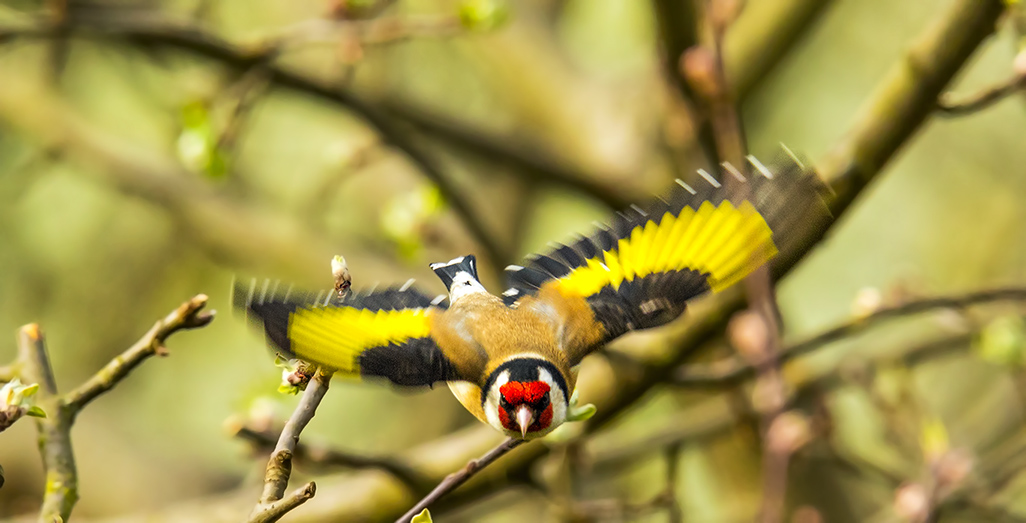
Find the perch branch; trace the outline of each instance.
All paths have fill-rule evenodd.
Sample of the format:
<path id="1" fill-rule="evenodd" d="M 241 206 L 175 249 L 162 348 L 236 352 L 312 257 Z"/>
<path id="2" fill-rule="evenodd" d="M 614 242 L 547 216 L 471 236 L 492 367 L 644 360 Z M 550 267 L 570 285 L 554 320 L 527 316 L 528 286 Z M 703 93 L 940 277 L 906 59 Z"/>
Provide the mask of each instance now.
<path id="1" fill-rule="evenodd" d="M 1008 301 L 1019 302 L 1026 301 L 1026 288 L 1002 288 L 968 293 L 963 295 L 928 298 L 880 309 L 865 317 L 851 319 L 809 339 L 791 346 L 783 351 L 780 356 L 781 361 L 786 362 L 808 353 L 830 343 L 859 334 L 885 321 L 906 316 L 942 309 L 963 309 L 976 305 Z M 730 385 L 749 377 L 754 373 L 755 367 L 739 357 L 731 357 L 709 364 L 694 364 L 682 367 L 676 373 L 673 380 L 674 384 L 687 387 L 716 387 Z"/>
<path id="2" fill-rule="evenodd" d="M 276 521 L 289 511 L 311 498 L 315 492 L 313 482 L 284 498 L 292 470 L 292 461 L 302 431 L 313 417 L 330 384 L 331 373 L 318 370 L 304 391 L 298 405 L 286 423 L 268 462 L 262 494 L 249 520 L 252 523 L 267 523 Z"/>
<path id="3" fill-rule="evenodd" d="M 428 494 L 396 521 L 396 523 L 408 523 L 416 515 L 433 504 L 448 493 L 454 490 L 463 484 L 477 473 L 505 454 L 522 444 L 524 440 L 520 439 L 508 438 L 486 454 L 477 459 L 470 460 L 463 468 L 447 476 Z"/>
<path id="4" fill-rule="evenodd" d="M 205 313 L 201 312 L 207 301 L 207 295 L 200 294 L 186 302 L 157 322 L 144 336 L 128 349 L 112 360 L 102 369 L 66 395 L 63 403 L 73 416 L 98 396 L 108 391 L 145 360 L 155 355 L 167 356 L 167 350 L 164 344 L 168 337 L 181 330 L 193 329 L 205 326 L 213 320 L 215 311 Z"/>

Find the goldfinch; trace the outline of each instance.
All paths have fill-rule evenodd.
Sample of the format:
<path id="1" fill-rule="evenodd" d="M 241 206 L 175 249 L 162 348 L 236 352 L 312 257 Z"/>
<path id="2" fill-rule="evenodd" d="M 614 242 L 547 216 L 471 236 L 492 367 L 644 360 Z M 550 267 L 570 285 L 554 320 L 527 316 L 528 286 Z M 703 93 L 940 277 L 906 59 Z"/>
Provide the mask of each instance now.
<path id="1" fill-rule="evenodd" d="M 263 328 L 271 344 L 283 354 L 335 370 L 340 375 L 381 378 L 407 388 L 447 382 L 460 403 L 477 418 L 511 437 L 531 439 L 546 435 L 566 421 L 576 379 L 575 367 L 593 350 L 629 331 L 659 326 L 681 315 L 690 299 L 731 286 L 790 245 L 804 227 L 822 227 L 828 216 L 821 194 L 823 186 L 815 174 L 791 157 L 770 169 L 749 156 L 753 174 L 747 178 L 727 163 L 720 179 L 702 170 L 698 188 L 679 181 L 666 200 L 616 213 L 608 227 L 600 227 L 593 234 L 553 248 L 549 254 L 530 256 L 525 264 L 507 267 L 509 287 L 501 296 L 491 294 L 479 281 L 475 257 L 470 254 L 430 266 L 448 289 L 448 295 L 432 299 L 409 285 L 375 292 L 350 294 L 339 300 L 332 291 L 315 294 L 252 286 L 235 286 L 234 303 Z"/>

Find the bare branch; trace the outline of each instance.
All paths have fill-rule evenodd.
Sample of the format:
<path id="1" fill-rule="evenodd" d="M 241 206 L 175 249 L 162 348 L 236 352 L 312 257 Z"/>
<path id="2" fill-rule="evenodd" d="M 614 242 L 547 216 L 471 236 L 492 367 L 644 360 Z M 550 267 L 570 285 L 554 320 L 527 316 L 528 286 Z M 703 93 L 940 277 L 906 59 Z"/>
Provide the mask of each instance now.
<path id="1" fill-rule="evenodd" d="M 958 97 L 950 93 L 945 93 L 938 102 L 937 110 L 944 116 L 959 116 L 969 114 L 983 110 L 1011 95 L 1026 88 L 1026 74 L 1017 74 L 1002 82 L 989 87 L 969 96 Z"/>
<path id="2" fill-rule="evenodd" d="M 425 491 L 430 485 L 426 479 L 408 465 L 398 460 L 382 456 L 376 457 L 347 452 L 324 446 L 298 443 L 294 452 L 294 459 L 304 466 L 319 467 L 342 467 L 356 469 L 381 469 L 398 478 L 414 492 Z M 278 433 L 267 430 L 261 430 L 245 425 L 240 425 L 233 428 L 233 436 L 249 442 L 257 448 L 272 452 L 276 444 Z"/>
<path id="3" fill-rule="evenodd" d="M 433 490 L 396 521 L 396 523 L 409 523 L 412 518 L 450 492 L 460 486 L 480 471 L 502 456 L 525 442 L 521 439 L 509 438 L 481 457 L 470 461 L 460 470 L 449 475 Z"/>
<path id="4" fill-rule="evenodd" d="M 1000 288 L 957 295 L 922 299 L 880 309 L 868 316 L 853 318 L 818 335 L 783 350 L 779 357 L 782 362 L 789 361 L 833 342 L 859 334 L 888 320 L 941 309 L 951 309 L 958 310 L 977 305 L 1007 301 L 1018 302 L 1026 301 L 1026 288 Z M 723 360 L 708 364 L 694 364 L 682 367 L 675 373 L 672 383 L 679 386 L 692 387 L 716 387 L 729 385 L 753 375 L 756 367 L 738 357 L 730 357 Z"/>
<path id="5" fill-rule="evenodd" d="M 167 351 L 164 343 L 168 337 L 179 331 L 203 327 L 207 325 L 214 319 L 215 310 L 205 313 L 201 312 L 207 301 L 207 295 L 200 294 L 186 302 L 160 320 L 139 340 L 135 344 L 111 361 L 102 369 L 82 384 L 67 394 L 64 399 L 64 404 L 73 416 L 95 398 L 111 389 L 141 363 L 154 355 L 167 356 Z"/>
<path id="6" fill-rule="evenodd" d="M 251 517 L 250 522 L 272 522 L 277 521 L 287 513 L 309 500 L 315 495 L 316 490 L 316 486 L 314 482 L 310 482 L 289 494 L 283 498 L 273 502 L 262 508 L 259 514 Z"/>
<path id="7" fill-rule="evenodd" d="M 314 377 L 307 385 L 296 408 L 290 417 L 281 433 L 267 465 L 262 494 L 248 521 L 255 523 L 263 523 L 276 521 L 289 510 L 297 506 L 313 496 L 313 484 L 308 485 L 309 494 L 304 497 L 294 493 L 287 500 L 283 499 L 292 470 L 292 461 L 302 431 L 313 417 L 317 407 L 327 391 L 330 383 L 331 373 L 318 370 Z"/>
<path id="8" fill-rule="evenodd" d="M 748 96 L 803 37 L 810 32 L 821 15 L 832 4 L 832 0 L 779 0 L 772 2 L 748 2 L 744 11 L 725 34 L 723 44 L 724 59 L 729 88 L 734 98 L 742 104 Z"/>
<path id="9" fill-rule="evenodd" d="M 59 396 L 50 363 L 44 337 L 38 325 L 30 324 L 20 328 L 18 333 L 19 373 L 24 381 L 41 385 L 38 395 L 40 405 L 47 414 L 47 418 L 36 418 L 40 449 L 45 469 L 46 487 L 40 512 L 40 521 L 67 520 L 78 498 L 78 478 L 70 432 L 74 416 L 64 408 Z"/>

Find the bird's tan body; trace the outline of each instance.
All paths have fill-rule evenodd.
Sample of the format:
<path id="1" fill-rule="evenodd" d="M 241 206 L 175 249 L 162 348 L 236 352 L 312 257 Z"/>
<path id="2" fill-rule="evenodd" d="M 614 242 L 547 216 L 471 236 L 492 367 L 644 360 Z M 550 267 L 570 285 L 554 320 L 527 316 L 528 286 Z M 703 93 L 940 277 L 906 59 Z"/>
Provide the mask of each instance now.
<path id="1" fill-rule="evenodd" d="M 527 299 L 516 308 L 507 307 L 498 297 L 486 292 L 480 292 L 467 295 L 454 302 L 451 307 L 432 316 L 432 331 L 437 343 L 463 376 L 477 376 L 475 381 L 449 381 L 450 388 L 463 406 L 480 420 L 488 422 L 482 409 L 481 390 L 492 371 L 512 358 L 536 356 L 552 363 L 558 368 L 570 391 L 574 389 L 576 376 L 570 369 L 570 360 L 579 347 L 600 338 L 602 327 L 591 319 L 593 315 L 583 299 L 578 303 L 557 294 Z"/>

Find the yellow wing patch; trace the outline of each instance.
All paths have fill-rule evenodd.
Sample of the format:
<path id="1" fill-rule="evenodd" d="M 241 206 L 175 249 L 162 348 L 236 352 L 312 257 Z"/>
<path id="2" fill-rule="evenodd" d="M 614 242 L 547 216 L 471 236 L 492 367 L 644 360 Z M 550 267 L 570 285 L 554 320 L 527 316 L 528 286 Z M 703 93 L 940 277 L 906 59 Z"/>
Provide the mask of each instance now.
<path id="1" fill-rule="evenodd" d="M 617 289 L 621 283 L 654 273 L 688 269 L 707 274 L 709 287 L 714 291 L 719 291 L 738 281 L 777 253 L 769 226 L 756 209 L 747 201 L 736 207 L 727 200 L 716 206 L 706 200 L 696 211 L 686 206 L 677 217 L 667 212 L 658 223 L 650 220 L 643 225 L 636 226 L 626 238 L 620 239 L 614 250 L 605 251 L 598 257 L 587 260 L 587 265 L 576 269 L 556 282 L 556 286 L 564 295 L 591 296 L 607 286 Z"/>
<path id="2" fill-rule="evenodd" d="M 424 308 L 374 311 L 349 307 L 319 307 L 315 308 L 298 309 L 290 314 L 288 332 L 291 350 L 297 357 L 310 362 L 333 368 L 343 373 L 359 374 L 359 355 L 368 349 L 395 343 L 400 344 L 414 338 L 428 337 L 430 331 L 428 310 Z"/>

